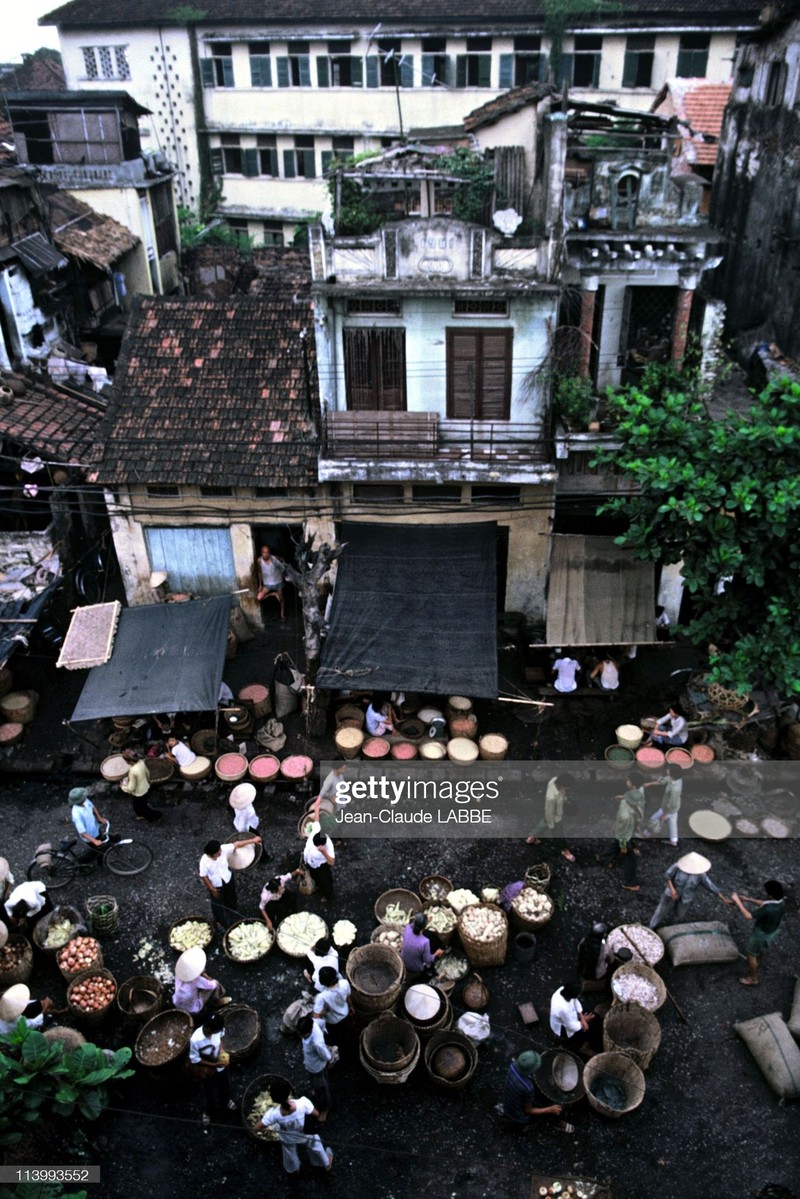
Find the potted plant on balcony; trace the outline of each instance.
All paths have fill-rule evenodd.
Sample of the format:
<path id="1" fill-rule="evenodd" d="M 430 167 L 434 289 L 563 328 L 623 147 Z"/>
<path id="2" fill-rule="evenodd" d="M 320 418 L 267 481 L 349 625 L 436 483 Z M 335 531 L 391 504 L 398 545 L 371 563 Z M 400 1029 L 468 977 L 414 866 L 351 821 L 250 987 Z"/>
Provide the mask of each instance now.
<path id="1" fill-rule="evenodd" d="M 572 431 L 584 431 L 592 419 L 594 404 L 593 387 L 590 378 L 573 375 L 559 375 L 555 382 L 555 407 L 558 418 Z"/>

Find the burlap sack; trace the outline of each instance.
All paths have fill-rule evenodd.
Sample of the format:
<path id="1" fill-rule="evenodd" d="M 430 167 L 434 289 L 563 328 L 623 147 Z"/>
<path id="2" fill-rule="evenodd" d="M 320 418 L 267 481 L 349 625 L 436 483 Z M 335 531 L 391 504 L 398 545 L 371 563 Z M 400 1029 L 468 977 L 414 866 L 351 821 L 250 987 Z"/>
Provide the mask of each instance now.
<path id="1" fill-rule="evenodd" d="M 727 925 L 719 921 L 706 921 L 664 926 L 658 929 L 658 934 L 664 943 L 673 966 L 696 964 L 706 964 L 737 961 L 739 955 L 739 951 Z"/>
<path id="2" fill-rule="evenodd" d="M 783 1100 L 794 1100 L 800 1098 L 800 1051 L 780 1013 L 775 1012 L 734 1025 L 734 1030 L 744 1041 L 760 1068 L 770 1088 Z"/>
<path id="3" fill-rule="evenodd" d="M 796 977 L 794 993 L 790 1016 L 788 1023 L 789 1030 L 796 1039 L 800 1040 L 800 977 Z"/>

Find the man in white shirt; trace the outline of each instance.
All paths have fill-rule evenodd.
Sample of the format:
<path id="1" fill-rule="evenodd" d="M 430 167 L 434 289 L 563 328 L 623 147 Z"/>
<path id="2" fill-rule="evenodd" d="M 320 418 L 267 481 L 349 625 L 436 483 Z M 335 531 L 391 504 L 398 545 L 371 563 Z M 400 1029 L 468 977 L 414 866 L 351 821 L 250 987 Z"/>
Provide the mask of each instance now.
<path id="1" fill-rule="evenodd" d="M 347 1031 L 348 1026 L 347 1022 L 352 1010 L 350 982 L 340 977 L 334 967 L 326 966 L 320 969 L 319 978 L 322 988 L 315 998 L 313 1008 L 313 1018 L 325 1023 L 328 1039 L 335 1044 L 339 1044 L 341 1035 Z"/>
<path id="2" fill-rule="evenodd" d="M 225 1033 L 223 1018 L 219 1012 L 212 1012 L 192 1034 L 189 1045 L 189 1063 L 201 1077 L 203 1096 L 202 1124 L 207 1127 L 213 1118 L 223 1116 L 225 1112 L 235 1110 L 236 1104 L 231 1100 L 227 1065 L 229 1060 L 222 1044 Z"/>
<path id="3" fill-rule="evenodd" d="M 279 1079 L 271 1085 L 270 1092 L 277 1104 L 255 1123 L 256 1128 L 260 1124 L 267 1128 L 274 1126 L 282 1146 L 284 1170 L 291 1176 L 295 1176 L 300 1172 L 299 1145 L 305 1145 L 310 1165 L 330 1170 L 333 1162 L 333 1152 L 324 1147 L 319 1135 L 304 1133 L 305 1118 L 309 1116 L 319 1118 L 320 1114 L 308 1097 L 291 1098 L 292 1089 L 288 1081 Z"/>
<path id="4" fill-rule="evenodd" d="M 321 902 L 326 903 L 333 899 L 333 882 L 332 867 L 335 861 L 335 852 L 332 840 L 323 831 L 315 831 L 307 840 L 304 850 L 304 861 L 321 895 Z"/>
<path id="5" fill-rule="evenodd" d="M 297 1025 L 297 1030 L 301 1038 L 304 1066 L 312 1083 L 315 1105 L 322 1114 L 320 1119 L 324 1120 L 331 1107 L 331 1098 L 327 1075 L 327 1069 L 332 1060 L 332 1052 L 325 1039 L 325 1027 L 323 1022 L 306 1015 L 300 1018 Z"/>
<path id="6" fill-rule="evenodd" d="M 283 590 L 286 570 L 285 564 L 281 558 L 272 554 L 269 546 L 261 546 L 259 557 L 256 561 L 256 576 L 258 587 L 256 598 L 260 602 L 269 598 L 277 598 L 279 605 L 281 622 L 285 621 L 285 607 Z"/>
<path id="7" fill-rule="evenodd" d="M 211 895 L 211 906 L 217 927 L 221 932 L 240 915 L 236 910 L 236 890 L 230 863 L 230 858 L 235 849 L 262 842 L 260 836 L 256 836 L 230 843 L 222 844 L 214 839 L 206 843 L 199 865 L 199 876 Z"/>
<path id="8" fill-rule="evenodd" d="M 554 683 L 555 689 L 562 693 L 570 693 L 577 689 L 576 675 L 581 669 L 579 662 L 568 656 L 561 656 L 556 659 L 553 666 L 553 673 L 557 676 Z"/>
<path id="9" fill-rule="evenodd" d="M 25 926 L 30 928 L 42 917 L 53 910 L 52 904 L 47 893 L 45 884 L 40 881 L 25 881 L 16 886 L 11 892 L 5 904 L 5 910 L 9 919 L 18 931 Z"/>
<path id="10" fill-rule="evenodd" d="M 581 983 L 576 981 L 564 984 L 555 991 L 550 1000 L 550 1029 L 562 1042 L 568 1042 L 571 1049 L 580 1049 L 591 1035 L 593 1040 L 595 1030 L 591 1024 L 597 1021 L 594 1013 L 585 1014 L 579 999 Z"/>

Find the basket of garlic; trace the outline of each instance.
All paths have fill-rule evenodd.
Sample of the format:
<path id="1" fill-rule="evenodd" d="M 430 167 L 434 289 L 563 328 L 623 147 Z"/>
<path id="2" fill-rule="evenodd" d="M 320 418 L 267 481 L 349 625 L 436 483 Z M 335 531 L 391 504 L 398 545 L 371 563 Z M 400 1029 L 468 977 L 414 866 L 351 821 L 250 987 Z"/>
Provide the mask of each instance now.
<path id="1" fill-rule="evenodd" d="M 374 911 L 377 920 L 381 923 L 404 926 L 412 920 L 415 915 L 422 911 L 423 905 L 417 894 L 405 889 L 392 889 L 381 894 L 375 902 Z"/>
<path id="2" fill-rule="evenodd" d="M 425 913 L 427 917 L 426 934 L 434 932 L 443 947 L 449 946 L 455 933 L 458 919 L 455 910 L 443 903 L 431 903 L 425 907 Z"/>
<path id="3" fill-rule="evenodd" d="M 400 926 L 387 924 L 380 924 L 372 933 L 370 939 L 371 943 L 387 946 L 399 954 L 402 952 L 403 933 L 404 929 Z"/>
<path id="4" fill-rule="evenodd" d="M 548 923 L 554 913 L 554 904 L 551 898 L 544 892 L 530 886 L 525 886 L 512 900 L 510 912 L 513 926 L 520 931 L 530 931 L 539 929 Z"/>
<path id="5" fill-rule="evenodd" d="M 472 891 L 466 888 L 451 890 L 447 896 L 447 903 L 459 914 L 468 906 L 474 905 L 480 902 L 479 897 Z"/>
<path id="6" fill-rule="evenodd" d="M 497 966 L 505 964 L 508 938 L 508 921 L 504 911 L 494 905 L 477 903 L 464 908 L 458 919 L 458 931 L 466 955 L 471 966 Z"/>
<path id="7" fill-rule="evenodd" d="M 222 947 L 227 958 L 238 964 L 247 964 L 262 960 L 272 950 L 275 940 L 274 932 L 262 921 L 253 919 L 242 919 L 228 928 L 223 936 Z"/>

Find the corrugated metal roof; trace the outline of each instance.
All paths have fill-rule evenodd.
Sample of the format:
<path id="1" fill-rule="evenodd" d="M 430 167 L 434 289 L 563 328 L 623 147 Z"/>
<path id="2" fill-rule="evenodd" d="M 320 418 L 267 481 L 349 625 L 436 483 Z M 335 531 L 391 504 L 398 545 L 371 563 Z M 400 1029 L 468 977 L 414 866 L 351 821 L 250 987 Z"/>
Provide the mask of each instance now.
<path id="1" fill-rule="evenodd" d="M 29 272 L 35 276 L 46 274 L 50 271 L 63 269 L 68 265 L 68 261 L 40 232 L 36 232 L 13 244 L 14 251 L 22 261 Z"/>

